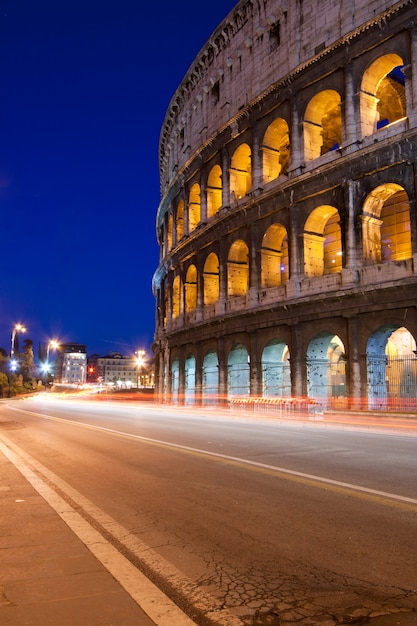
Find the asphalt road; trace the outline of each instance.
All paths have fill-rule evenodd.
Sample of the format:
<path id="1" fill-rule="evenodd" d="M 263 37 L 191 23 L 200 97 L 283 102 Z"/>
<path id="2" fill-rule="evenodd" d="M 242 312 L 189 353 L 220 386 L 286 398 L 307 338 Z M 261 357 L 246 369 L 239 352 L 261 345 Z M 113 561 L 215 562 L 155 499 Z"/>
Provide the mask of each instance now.
<path id="1" fill-rule="evenodd" d="M 49 472 L 48 478 L 104 535 L 200 624 L 260 625 L 361 623 L 370 615 L 392 615 L 417 608 L 417 437 L 411 433 L 322 427 L 319 423 L 288 423 L 281 421 L 231 417 L 218 412 L 180 411 L 158 407 L 60 400 L 52 402 L 31 401 L 0 405 L 1 434 Z"/>

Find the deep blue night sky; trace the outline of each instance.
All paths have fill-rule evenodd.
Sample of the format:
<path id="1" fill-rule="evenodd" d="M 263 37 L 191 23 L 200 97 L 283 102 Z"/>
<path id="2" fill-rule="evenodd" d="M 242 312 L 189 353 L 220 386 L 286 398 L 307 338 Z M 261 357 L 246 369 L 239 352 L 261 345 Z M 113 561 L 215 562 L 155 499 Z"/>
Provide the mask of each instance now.
<path id="1" fill-rule="evenodd" d="M 150 283 L 159 258 L 155 235 L 155 218 L 159 202 L 158 147 L 160 129 L 171 97 L 193 60 L 214 29 L 235 5 L 235 0 L 156 2 L 142 5 L 138 0 L 0 0 L 0 62 L 1 66 L 0 121 L 0 190 L 2 267 L 0 293 L 0 346 L 9 351 L 12 328 L 18 321 L 26 325 L 36 356 L 38 343 L 54 338 L 86 344 L 88 354 L 118 351 L 128 355 L 139 348 L 149 349 L 153 339 L 155 305 Z"/>

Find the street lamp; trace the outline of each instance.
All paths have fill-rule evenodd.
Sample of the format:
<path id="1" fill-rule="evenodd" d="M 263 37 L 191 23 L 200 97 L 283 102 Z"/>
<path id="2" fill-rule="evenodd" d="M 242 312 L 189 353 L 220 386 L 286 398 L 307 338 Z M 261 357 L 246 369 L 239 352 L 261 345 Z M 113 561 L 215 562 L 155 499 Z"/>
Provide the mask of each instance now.
<path id="1" fill-rule="evenodd" d="M 140 370 L 143 366 L 145 362 L 146 351 L 142 349 L 135 352 L 136 356 L 137 374 L 137 388 L 139 388 L 139 380 Z"/>
<path id="2" fill-rule="evenodd" d="M 14 327 L 12 331 L 11 342 L 11 347 L 10 358 L 12 359 L 14 355 L 15 349 L 15 341 L 17 333 L 19 332 L 23 333 L 27 331 L 27 330 L 22 324 L 18 323 Z"/>
<path id="3" fill-rule="evenodd" d="M 50 340 L 47 346 L 46 362 L 47 362 L 48 364 L 49 360 L 50 349 L 58 349 L 59 345 L 59 342 L 56 340 Z"/>
<path id="4" fill-rule="evenodd" d="M 56 340 L 50 340 L 47 345 L 46 358 L 45 364 L 44 362 L 41 367 L 42 371 L 46 374 L 48 373 L 50 368 L 49 363 L 49 357 L 51 348 L 54 349 L 58 349 L 59 347 L 59 342 Z"/>

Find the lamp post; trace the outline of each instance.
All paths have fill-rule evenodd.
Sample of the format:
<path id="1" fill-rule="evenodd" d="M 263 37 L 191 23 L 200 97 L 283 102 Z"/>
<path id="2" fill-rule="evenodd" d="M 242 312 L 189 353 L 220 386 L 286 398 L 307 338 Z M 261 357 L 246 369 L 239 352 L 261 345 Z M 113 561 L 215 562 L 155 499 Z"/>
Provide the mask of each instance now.
<path id="1" fill-rule="evenodd" d="M 140 370 L 143 367 L 145 360 L 146 351 L 142 349 L 135 352 L 136 356 L 137 374 L 137 388 L 139 388 Z"/>
<path id="2" fill-rule="evenodd" d="M 56 340 L 50 340 L 47 345 L 46 357 L 46 361 L 42 364 L 41 368 L 45 375 L 49 373 L 49 357 L 51 348 L 54 349 L 58 349 L 60 343 Z"/>
<path id="3" fill-rule="evenodd" d="M 23 333 L 27 331 L 27 330 L 22 324 L 18 323 L 14 327 L 12 331 L 11 340 L 11 348 L 10 357 L 12 360 L 14 355 L 15 349 L 15 342 L 17 333 L 19 332 Z"/>

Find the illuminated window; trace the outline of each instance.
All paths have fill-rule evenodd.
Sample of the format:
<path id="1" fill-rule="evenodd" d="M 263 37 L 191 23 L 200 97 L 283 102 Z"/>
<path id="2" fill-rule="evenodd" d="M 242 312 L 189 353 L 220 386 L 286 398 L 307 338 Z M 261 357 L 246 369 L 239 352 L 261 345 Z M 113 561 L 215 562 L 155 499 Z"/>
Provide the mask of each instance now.
<path id="1" fill-rule="evenodd" d="M 341 240 L 340 217 L 336 208 L 331 206 L 324 205 L 317 208 L 311 213 L 306 222 L 304 232 L 304 269 L 306 277 L 320 276 L 327 274 L 340 272 L 342 268 L 342 251 Z"/>
<path id="2" fill-rule="evenodd" d="M 230 191 L 234 198 L 238 200 L 247 194 L 251 187 L 251 151 L 249 146 L 244 143 L 239 146 L 234 153 L 231 161 L 230 176 Z"/>
<path id="3" fill-rule="evenodd" d="M 264 236 L 262 241 L 261 256 L 261 284 L 263 288 L 277 287 L 287 281 L 289 277 L 288 256 L 288 241 L 286 229 L 281 224 L 274 224 L 269 227 Z"/>
<path id="4" fill-rule="evenodd" d="M 282 173 L 286 173 L 288 168 L 290 156 L 289 145 L 289 131 L 287 122 L 279 117 L 266 130 L 263 140 L 262 152 L 263 158 L 263 178 L 264 182 L 268 182 L 277 178 Z"/>
<path id="5" fill-rule="evenodd" d="M 196 228 L 200 221 L 200 213 L 201 209 L 200 198 L 200 186 L 197 182 L 191 188 L 189 196 L 189 232 L 193 231 Z"/>
<path id="6" fill-rule="evenodd" d="M 207 182 L 207 217 L 210 218 L 217 213 L 222 204 L 222 171 L 219 165 L 215 165 L 210 171 Z"/>
<path id="7" fill-rule="evenodd" d="M 219 261 L 217 255 L 213 253 L 210 253 L 205 261 L 203 273 L 204 297 L 204 305 L 206 306 L 214 304 L 219 298 Z"/>
<path id="8" fill-rule="evenodd" d="M 388 54 L 379 58 L 371 64 L 364 74 L 361 86 L 360 95 L 361 125 L 362 137 L 371 135 L 379 129 L 406 117 L 405 82 L 403 67 L 403 60 L 396 54 Z"/>
<path id="9" fill-rule="evenodd" d="M 304 147 L 305 159 L 309 161 L 338 148 L 342 142 L 342 122 L 340 105 L 341 101 L 340 95 L 335 90 L 324 90 L 311 99 L 306 109 L 304 120 Z"/>
<path id="10" fill-rule="evenodd" d="M 227 281 L 228 289 L 228 296 L 241 296 L 247 293 L 249 282 L 249 251 L 247 246 L 243 240 L 237 240 L 231 245 L 229 252 L 227 265 L 228 271 Z"/>

